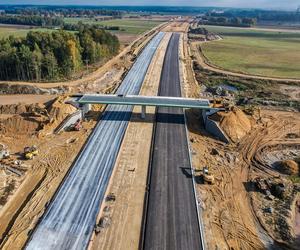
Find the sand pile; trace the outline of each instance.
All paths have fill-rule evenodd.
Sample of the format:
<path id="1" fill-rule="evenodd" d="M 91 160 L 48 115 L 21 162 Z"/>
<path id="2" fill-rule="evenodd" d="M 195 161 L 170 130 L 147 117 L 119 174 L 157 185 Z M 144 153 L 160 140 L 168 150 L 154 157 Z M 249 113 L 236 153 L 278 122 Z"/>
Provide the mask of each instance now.
<path id="1" fill-rule="evenodd" d="M 48 105 L 47 110 L 50 120 L 50 122 L 44 127 L 43 132 L 44 133 L 52 133 L 61 122 L 70 114 L 74 113 L 77 109 L 75 107 L 69 104 L 65 104 L 67 97 L 63 96 L 62 96 L 55 98 L 53 102 L 52 103 Z"/>
<path id="2" fill-rule="evenodd" d="M 70 114 L 76 111 L 76 108 L 71 105 L 64 103 L 66 98 L 67 97 L 58 97 L 51 102 L 45 105 L 43 104 L 34 104 L 26 105 L 22 104 L 10 105 L 4 105 L 0 106 L 0 114 L 15 114 L 15 115 L 6 119 L 0 119 L 0 133 L 10 136 L 21 135 L 30 135 L 34 134 L 38 132 L 43 133 L 50 133 Z"/>
<path id="3" fill-rule="evenodd" d="M 0 133 L 3 134 L 10 136 L 19 135 L 31 135 L 35 133 L 40 129 L 41 129 L 41 122 L 37 120 L 33 119 L 28 118 L 30 117 L 24 117 L 17 115 L 14 116 L 4 120 L 0 120 Z"/>
<path id="4" fill-rule="evenodd" d="M 285 174 L 292 175 L 298 175 L 299 173 L 299 167 L 298 163 L 292 160 L 285 160 L 283 161 L 282 161 L 279 167 L 281 172 Z"/>
<path id="5" fill-rule="evenodd" d="M 252 125 L 250 120 L 245 114 L 243 111 L 236 107 L 233 107 L 231 111 L 227 113 L 225 112 L 219 112 L 210 117 L 212 119 L 219 122 L 219 124 L 222 129 L 233 142 L 237 142 L 241 140 L 251 129 Z"/>

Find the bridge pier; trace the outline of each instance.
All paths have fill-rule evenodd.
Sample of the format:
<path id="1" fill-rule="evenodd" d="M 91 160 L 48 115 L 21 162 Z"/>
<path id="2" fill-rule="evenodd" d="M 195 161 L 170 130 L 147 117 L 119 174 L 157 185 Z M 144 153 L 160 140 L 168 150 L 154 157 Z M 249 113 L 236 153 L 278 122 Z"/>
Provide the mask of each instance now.
<path id="1" fill-rule="evenodd" d="M 82 118 L 84 118 L 87 112 L 88 113 L 91 109 L 91 104 L 83 104 L 81 108 L 82 114 Z"/>
<path id="2" fill-rule="evenodd" d="M 141 118 L 144 119 L 145 119 L 146 115 L 146 107 L 147 106 L 143 105 L 141 107 Z"/>

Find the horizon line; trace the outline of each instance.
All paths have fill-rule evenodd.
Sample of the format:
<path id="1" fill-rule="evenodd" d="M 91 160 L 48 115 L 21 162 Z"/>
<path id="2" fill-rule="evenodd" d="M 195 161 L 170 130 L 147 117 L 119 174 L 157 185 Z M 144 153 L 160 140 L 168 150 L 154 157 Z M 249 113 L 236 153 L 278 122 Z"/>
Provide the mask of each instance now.
<path id="1" fill-rule="evenodd" d="M 115 5 L 110 5 L 104 4 L 100 5 L 90 4 L 51 4 L 52 3 L 46 4 L 42 4 L 18 3 L 12 4 L 14 3 L 8 3 L 6 4 L 0 3 L 0 6 L 55 6 L 62 7 L 60 6 L 70 7 L 74 6 L 78 7 L 82 6 L 83 7 L 172 7 L 201 8 L 211 8 L 232 9 L 237 9 L 254 10 L 281 11 L 292 11 L 295 9 L 289 8 L 285 9 L 273 8 L 266 8 L 246 7 L 242 7 L 222 6 L 210 6 L 206 5 L 202 6 L 186 5 L 135 5 L 121 4 Z"/>

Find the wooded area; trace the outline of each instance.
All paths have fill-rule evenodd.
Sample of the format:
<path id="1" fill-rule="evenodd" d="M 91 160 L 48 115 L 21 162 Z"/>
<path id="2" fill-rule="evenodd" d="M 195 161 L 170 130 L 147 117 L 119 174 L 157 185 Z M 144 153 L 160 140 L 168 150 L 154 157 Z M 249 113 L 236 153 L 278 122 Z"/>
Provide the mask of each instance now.
<path id="1" fill-rule="evenodd" d="M 19 38 L 11 37 L 0 40 L 0 80 L 20 80 L 27 81 L 54 80 L 62 78 L 69 78 L 72 74 L 77 72 L 82 68 L 85 63 L 91 64 L 99 61 L 103 59 L 111 57 L 117 53 L 119 49 L 119 42 L 117 37 L 106 31 L 93 26 L 85 25 L 75 33 L 71 33 L 63 30 L 50 32 L 29 32 L 25 38 Z"/>
<path id="2" fill-rule="evenodd" d="M 5 24 L 28 25 L 31 26 L 52 27 L 53 26 L 62 26 L 64 23 L 63 18 L 53 17 L 45 17 L 37 15 L 0 15 L 0 23 Z"/>

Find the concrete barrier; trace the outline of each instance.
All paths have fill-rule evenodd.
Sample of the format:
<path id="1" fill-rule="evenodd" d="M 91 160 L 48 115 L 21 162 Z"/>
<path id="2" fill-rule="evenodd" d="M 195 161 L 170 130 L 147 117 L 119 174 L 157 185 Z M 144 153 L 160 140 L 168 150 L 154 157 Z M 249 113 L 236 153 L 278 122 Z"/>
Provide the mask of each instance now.
<path id="1" fill-rule="evenodd" d="M 62 122 L 55 130 L 54 133 L 58 133 L 63 130 L 64 130 L 68 127 L 75 123 L 78 119 L 82 120 L 83 116 L 83 114 L 82 110 L 77 110 L 77 111 L 67 116 Z"/>
<path id="2" fill-rule="evenodd" d="M 212 112 L 208 112 L 204 110 L 203 109 L 202 115 L 203 121 L 205 125 L 205 128 L 208 132 L 216 137 L 220 140 L 226 143 L 230 143 L 230 140 L 226 134 L 222 129 L 217 122 L 209 118 L 211 117 L 208 117 L 214 113 Z"/>

